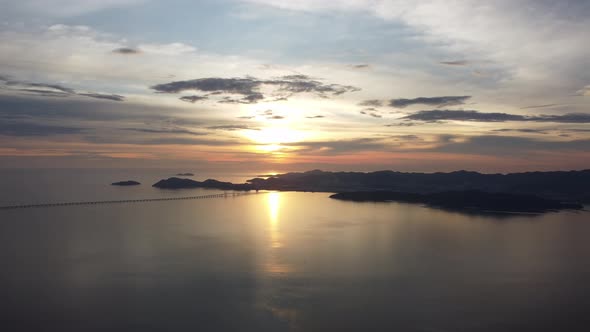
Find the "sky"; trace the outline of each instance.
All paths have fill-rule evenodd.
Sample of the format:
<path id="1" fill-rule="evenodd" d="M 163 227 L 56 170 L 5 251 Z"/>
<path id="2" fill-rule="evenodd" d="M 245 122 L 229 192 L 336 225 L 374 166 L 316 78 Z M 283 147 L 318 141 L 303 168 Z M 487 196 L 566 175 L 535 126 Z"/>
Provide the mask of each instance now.
<path id="1" fill-rule="evenodd" d="M 386 169 L 423 172 L 473 170 L 485 173 L 585 169 L 590 165 L 590 1 L 506 0 L 489 1 L 463 0 L 289 0 L 164 0 L 0 0 L 0 168 L 176 168 L 184 170 L 271 172 L 302 171 L 311 169 L 365 171 Z"/>

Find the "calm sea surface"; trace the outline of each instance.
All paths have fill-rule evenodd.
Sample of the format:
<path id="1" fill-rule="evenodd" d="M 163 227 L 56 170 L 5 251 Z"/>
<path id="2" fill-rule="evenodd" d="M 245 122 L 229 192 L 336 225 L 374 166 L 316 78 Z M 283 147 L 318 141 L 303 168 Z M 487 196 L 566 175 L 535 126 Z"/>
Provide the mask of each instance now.
<path id="1" fill-rule="evenodd" d="M 326 193 L 272 192 L 246 196 L 197 200 L 25 209 L 0 211 L 0 331 L 437 331 L 590 331 L 590 212 L 564 212 L 533 216 L 479 216 L 448 212 L 410 204 L 341 202 L 329 199 Z M 140 171 L 46 171 L 14 170 L 0 172 L 0 206 L 21 203 L 150 198 L 206 194 L 220 191 L 194 190 L 167 191 L 150 187 L 153 182 L 175 174 L 160 170 Z M 118 188 L 107 185 L 112 181 L 138 179 L 143 186 Z M 198 181 L 210 177 L 240 182 L 255 175 L 197 176 Z"/>

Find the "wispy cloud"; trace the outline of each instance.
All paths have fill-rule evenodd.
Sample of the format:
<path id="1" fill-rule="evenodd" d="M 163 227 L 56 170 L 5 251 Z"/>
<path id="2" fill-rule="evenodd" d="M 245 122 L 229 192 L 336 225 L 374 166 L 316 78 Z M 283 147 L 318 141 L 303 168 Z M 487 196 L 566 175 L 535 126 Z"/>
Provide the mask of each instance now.
<path id="1" fill-rule="evenodd" d="M 590 96 L 590 85 L 588 85 L 584 87 L 576 92 L 576 95 L 583 96 Z"/>
<path id="2" fill-rule="evenodd" d="M 130 131 L 132 131 L 144 133 L 167 134 L 185 134 L 195 136 L 199 136 L 206 135 L 206 133 L 201 132 L 197 132 L 186 129 L 173 128 L 165 129 L 142 128 L 123 128 L 123 130 Z"/>
<path id="3" fill-rule="evenodd" d="M 20 122 L 0 121 L 0 135 L 9 136 L 21 136 L 25 137 L 30 136 L 47 136 L 62 135 L 77 134 L 85 130 L 85 128 L 62 126 L 58 126 L 34 123 Z"/>
<path id="4" fill-rule="evenodd" d="M 208 96 L 190 95 L 192 96 L 183 96 L 179 98 L 182 101 L 193 103 L 200 101 L 203 101 L 208 99 Z"/>
<path id="5" fill-rule="evenodd" d="M 89 97 L 98 99 L 102 99 L 116 101 L 124 101 L 125 97 L 120 95 L 114 94 L 110 94 L 90 93 L 77 93 L 77 95 Z"/>
<path id="6" fill-rule="evenodd" d="M 230 125 L 223 125 L 211 126 L 207 127 L 207 129 L 214 130 L 224 130 L 228 131 L 245 130 L 260 130 L 260 128 L 254 127 L 247 125 L 237 124 L 234 124 Z"/>
<path id="7" fill-rule="evenodd" d="M 470 96 L 442 96 L 438 97 L 421 97 L 410 99 L 391 99 L 389 105 L 393 107 L 402 108 L 413 105 L 426 105 L 439 107 L 448 106 L 460 105 L 466 103 L 464 102 L 472 97 Z"/>
<path id="8" fill-rule="evenodd" d="M 57 97 L 80 96 L 113 101 L 124 101 L 125 97 L 117 94 L 106 94 L 94 92 L 78 92 L 73 89 L 60 84 L 31 82 L 20 80 L 16 80 L 10 79 L 6 76 L 2 76 L 3 86 L 7 91 L 22 92 L 48 97 Z"/>
<path id="9" fill-rule="evenodd" d="M 117 48 L 112 51 L 113 53 L 125 55 L 132 55 L 139 54 L 142 52 L 138 49 L 126 47 L 121 47 L 123 48 Z"/>
<path id="10" fill-rule="evenodd" d="M 382 100 L 372 99 L 370 100 L 365 100 L 358 103 L 359 106 L 368 107 L 381 107 L 383 106 L 383 102 Z"/>
<path id="11" fill-rule="evenodd" d="M 364 115 L 368 115 L 375 118 L 382 118 L 382 115 L 374 108 L 368 108 L 363 110 L 362 109 L 359 113 Z"/>
<path id="12" fill-rule="evenodd" d="M 523 109 L 528 109 L 545 108 L 549 108 L 557 106 L 560 106 L 560 104 L 543 104 L 541 105 L 533 105 L 522 107 L 520 108 Z"/>
<path id="13" fill-rule="evenodd" d="M 402 119 L 407 120 L 430 122 L 435 121 L 447 121 L 451 120 L 456 121 L 481 122 L 499 122 L 516 121 L 539 122 L 574 123 L 590 123 L 590 114 L 576 113 L 572 113 L 561 115 L 547 115 L 529 116 L 504 113 L 486 113 L 473 110 L 424 110 L 402 117 Z"/>
<path id="14" fill-rule="evenodd" d="M 465 66 L 469 64 L 469 61 L 465 60 L 455 60 L 453 61 L 443 61 L 439 62 L 440 64 L 452 66 Z"/>

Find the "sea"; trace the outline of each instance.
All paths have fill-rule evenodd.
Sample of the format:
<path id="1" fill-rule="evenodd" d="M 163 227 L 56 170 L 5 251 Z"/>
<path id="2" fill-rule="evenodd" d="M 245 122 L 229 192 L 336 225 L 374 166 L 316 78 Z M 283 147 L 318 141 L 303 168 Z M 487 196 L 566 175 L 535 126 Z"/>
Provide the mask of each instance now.
<path id="1" fill-rule="evenodd" d="M 182 197 L 226 193 L 218 198 L 12 209 L 0 210 L 0 331 L 404 331 L 429 332 L 476 331 L 590 331 L 590 211 L 556 211 L 540 215 L 482 215 L 438 210 L 418 204 L 345 202 L 329 198 L 330 193 L 292 192 L 262 192 L 239 196 L 219 190 L 194 189 L 166 190 L 151 187 L 154 182 L 188 170 L 140 169 L 0 169 L 0 206 L 27 204 Z M 240 183 L 259 174 L 221 174 L 194 172 L 196 181 L 209 178 Z M 111 182 L 137 179 L 141 186 L 114 187 Z"/>

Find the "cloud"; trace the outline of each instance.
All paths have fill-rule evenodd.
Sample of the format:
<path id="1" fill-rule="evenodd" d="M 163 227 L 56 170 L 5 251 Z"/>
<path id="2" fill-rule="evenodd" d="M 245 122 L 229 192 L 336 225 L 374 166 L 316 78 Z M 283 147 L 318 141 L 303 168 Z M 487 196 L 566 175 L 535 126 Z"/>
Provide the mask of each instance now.
<path id="1" fill-rule="evenodd" d="M 208 100 L 208 96 L 190 95 L 192 96 L 183 96 L 179 98 L 181 100 L 187 102 L 194 103 L 198 101 Z"/>
<path id="2" fill-rule="evenodd" d="M 313 116 L 307 116 L 304 118 L 311 119 L 325 118 L 325 116 L 321 115 L 317 115 Z"/>
<path id="3" fill-rule="evenodd" d="M 356 69 L 362 70 L 371 68 L 371 65 L 367 64 L 354 64 L 349 66 L 351 67 L 349 68 Z"/>
<path id="4" fill-rule="evenodd" d="M 253 104 L 266 99 L 260 90 L 264 87 L 269 87 L 274 88 L 273 95 L 277 100 L 285 100 L 289 97 L 295 94 L 306 93 L 312 93 L 318 96 L 326 98 L 330 95 L 335 96 L 349 92 L 358 91 L 359 89 L 355 87 L 336 84 L 326 84 L 305 75 L 287 75 L 275 79 L 263 80 L 252 77 L 240 78 L 224 78 L 212 77 L 158 84 L 150 88 L 160 93 L 178 93 L 186 91 L 197 91 L 206 92 L 210 95 L 219 95 L 226 94 L 217 102 L 226 103 L 236 103 Z M 228 96 L 226 95 L 242 95 L 243 97 L 239 99 Z"/>
<path id="5" fill-rule="evenodd" d="M 379 151 L 384 149 L 388 145 L 378 138 L 359 138 L 357 139 L 338 140 L 330 141 L 314 141 L 290 143 L 285 143 L 282 145 L 289 146 L 298 147 L 300 153 L 307 153 L 325 155 L 335 155 L 344 154 L 361 151 Z"/>
<path id="6" fill-rule="evenodd" d="M 548 134 L 548 132 L 547 130 L 539 129 L 519 128 L 515 129 L 506 128 L 503 128 L 499 129 L 491 130 L 494 132 L 514 132 L 525 133 L 544 134 Z"/>
<path id="7" fill-rule="evenodd" d="M 206 135 L 206 133 L 196 132 L 186 129 L 175 128 L 169 129 L 161 129 L 139 128 L 122 128 L 122 130 L 139 132 L 146 133 L 168 134 L 185 134 L 195 136 L 199 136 Z"/>
<path id="8" fill-rule="evenodd" d="M 20 89 L 14 89 L 14 91 L 22 92 L 46 97 L 66 97 L 70 96 L 70 94 L 62 92 L 50 90 L 24 88 Z"/>
<path id="9" fill-rule="evenodd" d="M 560 106 L 560 104 L 545 104 L 541 105 L 532 105 L 519 108 L 522 109 L 530 109 L 543 108 L 547 108 L 551 107 Z"/>
<path id="10" fill-rule="evenodd" d="M 176 43 L 162 44 L 140 44 L 137 48 L 146 53 L 165 56 L 174 56 L 187 54 L 194 53 L 197 49 L 194 47 L 183 43 L 175 42 Z"/>
<path id="11" fill-rule="evenodd" d="M 38 83 L 30 82 L 15 80 L 3 79 L 5 86 L 13 86 L 29 88 L 37 88 L 41 89 L 37 91 L 57 91 L 69 94 L 73 94 L 76 92 L 72 89 L 63 86 L 58 84 Z M 36 91 L 33 89 L 31 89 L 31 91 Z"/>
<path id="12" fill-rule="evenodd" d="M 21 136 L 25 137 L 30 136 L 47 136 L 60 135 L 77 134 L 85 130 L 84 128 L 61 126 L 57 126 L 33 123 L 21 122 L 16 122 L 0 121 L 0 135 L 7 136 Z"/>
<path id="13" fill-rule="evenodd" d="M 230 140 L 199 139 L 176 137 L 172 137 L 170 138 L 158 138 L 146 140 L 142 140 L 141 142 L 137 142 L 136 144 L 149 145 L 191 145 L 214 146 L 229 146 L 240 145 L 244 144 L 241 142 Z"/>
<path id="14" fill-rule="evenodd" d="M 375 99 L 371 99 L 373 100 L 365 100 L 358 103 L 359 106 L 368 107 L 382 107 L 383 105 L 383 101 Z"/>
<path id="15" fill-rule="evenodd" d="M 115 49 L 111 52 L 118 54 L 129 55 L 139 54 L 142 52 L 138 49 L 137 49 L 126 47 L 123 47 Z"/>
<path id="16" fill-rule="evenodd" d="M 418 123 L 408 122 L 402 122 L 400 123 L 394 123 L 385 125 L 385 127 L 407 127 L 416 126 L 417 124 Z"/>
<path id="17" fill-rule="evenodd" d="M 116 101 L 124 101 L 125 97 L 120 95 L 114 94 L 110 94 L 90 93 L 77 93 L 77 95 L 89 97 L 98 99 L 102 99 Z"/>
<path id="18" fill-rule="evenodd" d="M 439 121 L 457 121 L 480 122 L 504 122 L 511 121 L 534 122 L 576 123 L 590 123 L 590 114 L 578 113 L 572 113 L 561 115 L 546 115 L 530 116 L 502 113 L 485 113 L 474 110 L 424 110 L 403 117 L 400 119 L 426 122 Z"/>
<path id="19" fill-rule="evenodd" d="M 229 131 L 244 130 L 260 130 L 259 128 L 253 127 L 246 125 L 235 124 L 233 125 L 220 125 L 207 127 L 207 129 L 214 130 L 225 130 Z"/>
<path id="20" fill-rule="evenodd" d="M 163 93 L 177 93 L 189 90 L 196 90 L 206 92 L 218 92 L 248 95 L 254 93 L 261 83 L 255 79 L 247 78 L 203 78 L 194 80 L 178 81 L 155 85 L 150 88 L 156 91 Z"/>
<path id="21" fill-rule="evenodd" d="M 358 113 L 365 115 L 368 115 L 375 118 L 382 118 L 382 115 L 378 113 L 378 112 L 376 109 L 372 108 L 368 108 L 364 110 L 362 110 Z"/>
<path id="22" fill-rule="evenodd" d="M 93 92 L 86 92 L 84 93 L 78 92 L 71 88 L 69 88 L 59 84 L 47 83 L 30 82 L 19 80 L 13 80 L 3 77 L 0 81 L 4 81 L 4 87 L 7 91 L 24 92 L 41 96 L 50 97 L 59 97 L 80 96 L 106 100 L 119 101 L 124 101 L 125 97 L 117 94 L 105 94 Z"/>
<path id="23" fill-rule="evenodd" d="M 273 110 L 268 109 L 268 110 L 258 112 L 260 116 L 264 116 L 267 120 L 277 120 L 284 119 L 287 117 L 280 115 L 278 115 L 274 114 Z"/>
<path id="24" fill-rule="evenodd" d="M 469 64 L 470 63 L 466 60 L 455 60 L 453 61 L 443 61 L 439 62 L 440 64 L 452 66 L 465 66 Z"/>
<path id="25" fill-rule="evenodd" d="M 472 96 L 441 96 L 439 97 L 420 97 L 412 99 L 391 99 L 389 105 L 393 107 L 402 108 L 413 105 L 427 105 L 440 107 L 445 106 L 450 106 L 463 104 L 468 99 Z"/>
<path id="26" fill-rule="evenodd" d="M 58 17 L 65 17 L 76 16 L 107 9 L 118 8 L 139 4 L 146 0 L 65 0 L 46 0 L 42 1 L 34 0 L 22 0 L 17 2 L 7 1 L 3 3 L 3 9 L 8 12 L 27 13 L 38 15 Z"/>
<path id="27" fill-rule="evenodd" d="M 590 85 L 588 85 L 584 87 L 576 92 L 575 94 L 579 96 L 590 96 Z"/>
<path id="28" fill-rule="evenodd" d="M 287 143 L 282 144 L 286 146 L 297 147 L 299 153 L 305 153 L 319 155 L 344 155 L 356 152 L 377 151 L 393 151 L 397 149 L 407 149 L 425 144 L 432 145 L 428 142 L 425 143 L 423 139 L 416 135 L 391 135 L 393 136 L 357 138 L 338 140 L 314 141 Z"/>
<path id="29" fill-rule="evenodd" d="M 454 140 L 436 148 L 437 151 L 443 152 L 465 154 L 498 155 L 496 156 L 509 155 L 521 155 L 524 153 L 530 153 L 536 151 L 588 151 L 590 148 L 590 140 L 555 141 L 543 140 L 522 137 L 506 136 L 485 135 L 481 136 L 466 137 L 460 140 Z"/>

